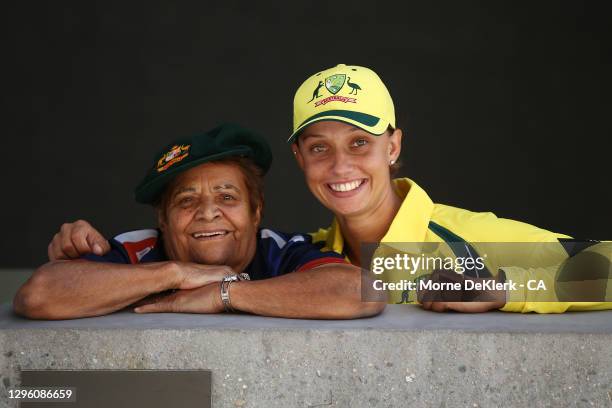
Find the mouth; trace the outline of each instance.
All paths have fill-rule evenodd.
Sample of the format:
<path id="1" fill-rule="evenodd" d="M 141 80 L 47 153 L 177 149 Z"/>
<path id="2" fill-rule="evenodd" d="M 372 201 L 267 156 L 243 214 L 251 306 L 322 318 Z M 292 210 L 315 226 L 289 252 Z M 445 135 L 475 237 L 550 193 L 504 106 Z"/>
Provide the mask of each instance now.
<path id="1" fill-rule="evenodd" d="M 229 231 L 225 230 L 216 230 L 214 231 L 201 231 L 195 232 L 191 234 L 191 237 L 197 240 L 204 241 L 209 240 L 213 240 L 222 238 L 229 234 Z"/>
<path id="2" fill-rule="evenodd" d="M 331 192 L 335 195 L 342 196 L 346 196 L 351 195 L 356 192 L 360 190 L 362 186 L 363 186 L 367 183 L 367 179 L 355 179 L 357 180 L 352 180 L 339 183 L 327 183 L 326 185 Z"/>

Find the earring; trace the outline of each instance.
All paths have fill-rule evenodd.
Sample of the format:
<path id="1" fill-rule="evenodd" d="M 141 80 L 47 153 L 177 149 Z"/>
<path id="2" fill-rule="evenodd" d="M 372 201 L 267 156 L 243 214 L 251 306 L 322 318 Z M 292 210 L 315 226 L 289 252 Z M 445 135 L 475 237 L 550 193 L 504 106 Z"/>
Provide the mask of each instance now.
<path id="1" fill-rule="evenodd" d="M 395 164 L 395 160 L 390 160 L 389 165 L 391 165 Z"/>
<path id="2" fill-rule="evenodd" d="M 295 156 L 297 153 L 297 151 L 294 150 L 293 153 Z"/>

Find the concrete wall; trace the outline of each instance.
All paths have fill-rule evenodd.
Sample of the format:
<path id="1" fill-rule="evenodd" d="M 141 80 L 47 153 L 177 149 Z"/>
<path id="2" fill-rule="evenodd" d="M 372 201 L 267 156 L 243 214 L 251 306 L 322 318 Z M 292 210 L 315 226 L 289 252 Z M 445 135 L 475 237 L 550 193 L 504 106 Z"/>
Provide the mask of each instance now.
<path id="1" fill-rule="evenodd" d="M 304 407 L 323 406 L 356 407 L 461 406 L 466 407 L 535 406 L 610 406 L 612 393 L 612 311 L 557 315 L 526 315 L 495 313 L 477 315 L 435 314 L 410 306 L 390 306 L 384 314 L 375 318 L 351 321 L 311 321 L 278 319 L 236 315 L 183 315 L 165 314 L 140 316 L 127 312 L 99 318 L 54 322 L 33 322 L 16 318 L 4 307 L 0 321 L 0 407 L 9 406 L 4 389 L 19 383 L 19 369 L 212 369 L 214 407 Z"/>

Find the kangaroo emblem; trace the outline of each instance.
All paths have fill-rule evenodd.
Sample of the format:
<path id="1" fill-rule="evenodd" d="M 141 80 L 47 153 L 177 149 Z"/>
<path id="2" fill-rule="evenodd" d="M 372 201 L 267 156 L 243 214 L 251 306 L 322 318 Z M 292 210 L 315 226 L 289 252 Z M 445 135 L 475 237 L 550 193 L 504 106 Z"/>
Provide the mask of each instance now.
<path id="1" fill-rule="evenodd" d="M 396 304 L 399 304 L 410 303 L 409 300 L 409 292 L 408 290 L 404 290 L 402 293 L 402 297 L 399 303 L 398 301 Z"/>
<path id="2" fill-rule="evenodd" d="M 319 83 L 315 90 L 313 91 L 313 95 L 311 101 L 310 99 L 307 103 L 311 102 L 316 98 L 320 98 L 321 96 L 320 94 L 319 96 L 319 91 L 324 85 L 325 84 L 321 81 L 319 81 Z"/>

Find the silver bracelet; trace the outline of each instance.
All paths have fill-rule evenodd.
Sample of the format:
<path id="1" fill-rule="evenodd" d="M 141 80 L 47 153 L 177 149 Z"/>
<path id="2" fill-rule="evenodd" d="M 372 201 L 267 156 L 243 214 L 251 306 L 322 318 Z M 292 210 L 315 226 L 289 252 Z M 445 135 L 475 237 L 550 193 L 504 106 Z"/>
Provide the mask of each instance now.
<path id="1" fill-rule="evenodd" d="M 226 312 L 235 312 L 231 305 L 229 290 L 231 283 L 240 279 L 237 275 L 230 275 L 225 277 L 224 277 L 221 283 L 220 292 L 221 298 L 224 308 Z"/>
<path id="2" fill-rule="evenodd" d="M 220 294 L 223 306 L 226 312 L 236 312 L 231 305 L 230 294 L 229 292 L 231 283 L 237 281 L 250 280 L 250 276 L 246 273 L 242 273 L 237 275 L 229 275 L 223 278 L 221 282 L 220 289 Z"/>

